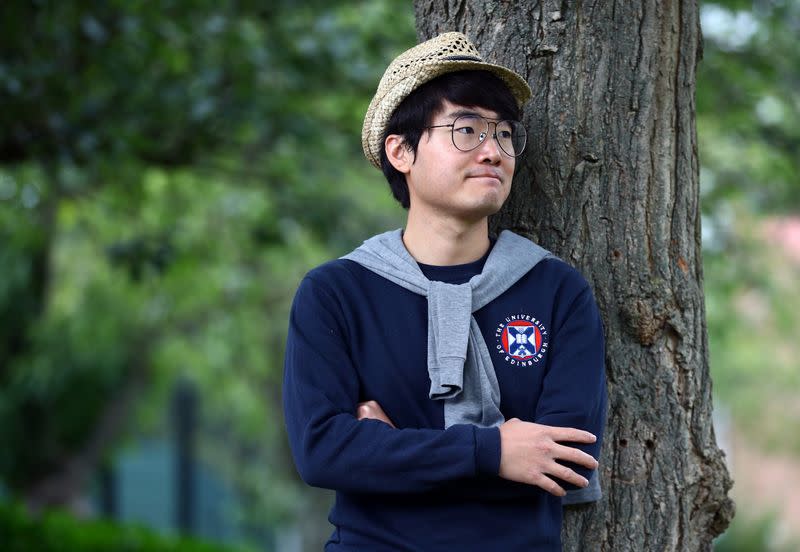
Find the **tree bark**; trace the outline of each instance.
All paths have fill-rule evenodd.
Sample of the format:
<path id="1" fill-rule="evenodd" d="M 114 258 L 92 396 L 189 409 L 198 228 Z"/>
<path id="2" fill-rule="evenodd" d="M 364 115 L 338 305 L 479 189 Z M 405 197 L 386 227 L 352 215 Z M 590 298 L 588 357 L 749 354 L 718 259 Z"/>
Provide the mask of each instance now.
<path id="1" fill-rule="evenodd" d="M 733 503 L 726 494 L 732 485 L 721 451 L 717 448 L 711 418 L 712 411 L 700 241 L 699 193 L 695 119 L 695 70 L 702 49 L 696 0 L 646 0 L 642 2 L 565 2 L 552 0 L 521 2 L 482 0 L 415 0 L 418 39 L 425 40 L 443 31 L 465 32 L 487 59 L 509 67 L 526 77 L 535 95 L 524 111 L 530 146 L 521 159 L 510 199 L 492 222 L 493 229 L 510 228 L 535 240 L 580 270 L 593 287 L 605 323 L 609 413 L 600 471 L 604 497 L 599 503 L 566 510 L 563 533 L 564 550 L 675 551 L 710 550 L 713 538 L 725 529 L 733 515 Z"/>

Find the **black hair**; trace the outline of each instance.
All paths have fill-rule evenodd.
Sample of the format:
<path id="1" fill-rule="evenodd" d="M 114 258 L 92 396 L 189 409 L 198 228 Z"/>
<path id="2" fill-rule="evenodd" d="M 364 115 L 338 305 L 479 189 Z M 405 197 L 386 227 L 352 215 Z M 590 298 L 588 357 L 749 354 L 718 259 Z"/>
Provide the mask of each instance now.
<path id="1" fill-rule="evenodd" d="M 482 70 L 468 70 L 444 74 L 425 83 L 408 95 L 393 112 L 382 138 L 380 156 L 382 170 L 389 184 L 393 195 L 405 209 L 409 209 L 410 199 L 405 175 L 401 173 L 389 162 L 385 150 L 385 138 L 393 134 L 402 136 L 406 148 L 415 156 L 422 134 L 441 110 L 445 100 L 464 107 L 479 107 L 496 112 L 501 119 L 510 120 L 519 120 L 521 113 L 513 94 L 503 80 L 493 73 Z"/>

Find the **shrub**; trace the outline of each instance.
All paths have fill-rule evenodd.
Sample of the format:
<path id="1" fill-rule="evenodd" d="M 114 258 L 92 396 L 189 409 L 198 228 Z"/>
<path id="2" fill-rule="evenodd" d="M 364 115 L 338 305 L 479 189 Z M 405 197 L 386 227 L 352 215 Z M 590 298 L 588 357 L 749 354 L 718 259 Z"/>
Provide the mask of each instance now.
<path id="1" fill-rule="evenodd" d="M 71 551 L 90 552 L 244 552 L 241 548 L 209 543 L 192 538 L 163 536 L 142 527 L 106 521 L 94 520 L 90 521 L 78 520 L 68 514 L 60 512 L 51 512 L 38 516 L 29 515 L 23 507 L 15 505 L 0 504 L 0 548 L 5 552 L 67 552 Z"/>

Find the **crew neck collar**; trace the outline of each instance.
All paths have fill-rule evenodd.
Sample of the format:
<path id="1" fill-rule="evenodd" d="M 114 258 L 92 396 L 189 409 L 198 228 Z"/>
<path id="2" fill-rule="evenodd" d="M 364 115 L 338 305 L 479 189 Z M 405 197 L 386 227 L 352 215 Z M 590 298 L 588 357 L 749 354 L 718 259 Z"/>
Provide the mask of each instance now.
<path id="1" fill-rule="evenodd" d="M 490 246 L 484 255 L 478 260 L 463 264 L 442 266 L 440 265 L 431 265 L 417 262 L 420 269 L 427 279 L 433 281 L 439 281 L 454 284 L 460 284 L 465 283 L 474 276 L 481 273 L 484 266 L 494 246 L 496 240 L 490 240 Z"/>

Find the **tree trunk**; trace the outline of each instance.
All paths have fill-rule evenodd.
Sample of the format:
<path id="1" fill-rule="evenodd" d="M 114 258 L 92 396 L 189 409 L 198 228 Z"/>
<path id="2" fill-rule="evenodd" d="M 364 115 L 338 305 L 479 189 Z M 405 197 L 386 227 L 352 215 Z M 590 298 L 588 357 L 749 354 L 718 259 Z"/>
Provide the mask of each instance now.
<path id="1" fill-rule="evenodd" d="M 509 228 L 530 237 L 580 270 L 592 285 L 606 326 L 609 405 L 608 425 L 601 460 L 602 502 L 568 509 L 563 530 L 564 550 L 651 551 L 710 550 L 712 539 L 725 529 L 733 515 L 733 504 L 726 494 L 732 483 L 714 437 L 703 291 L 695 117 L 695 69 L 701 50 L 698 7 L 695 0 L 647 0 L 643 2 L 567 2 L 548 0 L 538 2 L 415 0 L 419 40 L 453 29 L 465 33 L 488 59 L 510 67 L 526 77 L 535 94 L 525 111 L 530 147 L 519 163 L 513 191 L 504 209 L 493 219 L 493 229 Z"/>

